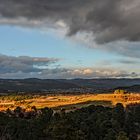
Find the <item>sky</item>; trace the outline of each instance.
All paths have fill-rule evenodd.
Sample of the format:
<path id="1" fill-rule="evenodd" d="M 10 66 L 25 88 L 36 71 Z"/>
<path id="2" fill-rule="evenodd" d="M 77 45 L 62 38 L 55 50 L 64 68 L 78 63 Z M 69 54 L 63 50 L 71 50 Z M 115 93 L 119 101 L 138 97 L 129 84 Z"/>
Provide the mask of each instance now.
<path id="1" fill-rule="evenodd" d="M 140 78 L 140 21 L 139 17 L 140 15 L 140 0 L 103 0 L 70 0 L 28 0 L 29 1 L 21 0 L 20 1 L 14 0 L 0 0 L 0 78 L 10 78 L 14 79 L 25 78 L 59 79 L 66 78 L 66 79 L 77 78 Z"/>

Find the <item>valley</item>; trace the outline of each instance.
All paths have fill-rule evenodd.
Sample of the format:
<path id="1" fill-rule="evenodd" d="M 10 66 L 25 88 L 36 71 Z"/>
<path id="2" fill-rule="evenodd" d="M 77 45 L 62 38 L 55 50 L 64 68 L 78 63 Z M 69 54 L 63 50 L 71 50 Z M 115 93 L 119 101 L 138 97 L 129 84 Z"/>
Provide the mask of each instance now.
<path id="1" fill-rule="evenodd" d="M 94 104 L 95 105 L 111 106 L 115 106 L 118 103 L 122 103 L 124 107 L 125 107 L 130 104 L 139 104 L 140 102 L 140 94 L 138 93 L 130 93 L 122 94 L 108 93 L 106 94 L 83 94 L 77 95 L 73 94 L 69 95 L 29 95 L 13 95 L 1 96 L 0 99 L 0 111 L 4 111 L 9 108 L 9 109 L 13 110 L 18 106 L 19 106 L 27 110 L 30 110 L 32 106 L 36 106 L 38 109 L 46 107 L 52 108 L 55 110 L 65 109 L 68 110 L 74 110 L 87 106 Z"/>

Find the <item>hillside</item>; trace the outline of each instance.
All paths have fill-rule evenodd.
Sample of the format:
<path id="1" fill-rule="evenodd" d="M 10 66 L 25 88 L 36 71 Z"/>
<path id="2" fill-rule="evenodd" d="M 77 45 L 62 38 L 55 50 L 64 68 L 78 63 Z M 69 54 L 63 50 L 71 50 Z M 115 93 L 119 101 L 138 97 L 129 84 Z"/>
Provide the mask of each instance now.
<path id="1" fill-rule="evenodd" d="M 115 91 L 113 90 L 119 88 L 125 89 L 131 92 L 140 92 L 140 79 L 69 79 L 71 80 L 64 79 L 37 79 L 33 78 L 31 79 L 0 79 L 0 93 L 11 93 L 15 92 L 31 93 L 45 93 L 49 92 L 51 93 L 59 91 L 60 92 L 77 92 L 84 93 L 82 92 L 98 93 L 102 93 Z"/>

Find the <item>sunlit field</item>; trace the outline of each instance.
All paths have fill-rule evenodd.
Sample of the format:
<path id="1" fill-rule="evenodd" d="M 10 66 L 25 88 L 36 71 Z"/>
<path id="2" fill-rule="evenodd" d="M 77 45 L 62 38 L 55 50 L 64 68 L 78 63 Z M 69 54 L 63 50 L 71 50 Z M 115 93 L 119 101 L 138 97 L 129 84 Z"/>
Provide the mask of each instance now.
<path id="1" fill-rule="evenodd" d="M 116 94 L 110 93 L 108 94 L 92 94 L 74 95 L 33 95 L 13 95 L 1 96 L 0 99 L 0 110 L 3 111 L 9 108 L 10 109 L 14 109 L 18 106 L 19 106 L 28 110 L 33 106 L 36 106 L 38 109 L 41 108 L 47 107 L 52 108 L 58 110 L 63 108 L 67 110 L 74 110 L 83 107 L 93 104 L 95 105 L 112 106 L 116 105 L 117 103 L 121 103 L 125 106 L 124 107 L 129 104 L 135 104 L 140 103 L 140 94 Z"/>

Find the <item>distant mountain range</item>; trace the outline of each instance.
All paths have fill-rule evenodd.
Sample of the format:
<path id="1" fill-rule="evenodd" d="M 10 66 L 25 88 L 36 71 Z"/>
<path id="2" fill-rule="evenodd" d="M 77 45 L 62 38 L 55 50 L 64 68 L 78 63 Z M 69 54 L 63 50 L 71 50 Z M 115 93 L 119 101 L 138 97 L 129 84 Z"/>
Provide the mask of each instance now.
<path id="1" fill-rule="evenodd" d="M 18 93 L 16 92 L 25 93 L 44 93 L 50 91 L 55 91 L 59 90 L 59 92 L 62 91 L 69 90 L 67 91 L 74 92 L 77 88 L 79 92 L 81 92 L 88 91 L 86 90 L 97 93 L 100 92 L 109 92 L 113 91 L 118 88 L 125 89 L 131 92 L 140 92 L 140 79 L 41 79 L 31 78 L 29 79 L 0 79 L 0 93 Z"/>

